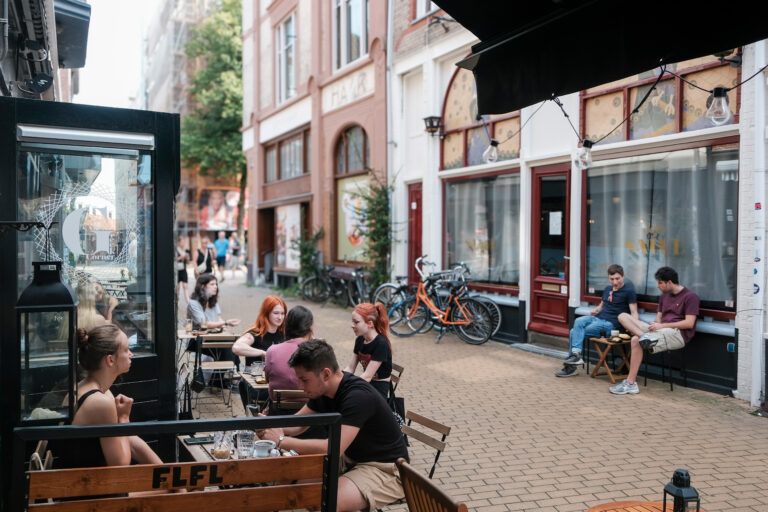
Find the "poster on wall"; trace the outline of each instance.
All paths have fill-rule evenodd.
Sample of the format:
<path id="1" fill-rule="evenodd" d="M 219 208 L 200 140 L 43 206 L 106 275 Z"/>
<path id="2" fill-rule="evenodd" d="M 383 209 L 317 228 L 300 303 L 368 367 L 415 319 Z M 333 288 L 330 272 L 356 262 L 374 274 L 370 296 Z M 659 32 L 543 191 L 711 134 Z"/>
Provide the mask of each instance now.
<path id="1" fill-rule="evenodd" d="M 368 185 L 368 175 L 361 175 L 337 180 L 337 260 L 362 262 L 366 260 L 364 255 L 367 245 L 362 227 L 363 217 L 363 211 L 365 207 L 365 201 L 363 197 L 367 193 Z"/>
<path id="2" fill-rule="evenodd" d="M 230 189 L 205 189 L 200 193 L 199 204 L 199 228 L 202 230 L 218 230 L 231 231 L 236 229 L 236 223 L 240 194 L 238 190 Z"/>
<path id="3" fill-rule="evenodd" d="M 276 225 L 275 229 L 276 243 L 276 267 L 294 270 L 300 270 L 299 252 L 292 248 L 293 242 L 299 238 L 301 233 L 301 208 L 299 204 L 281 206 L 276 208 Z"/>

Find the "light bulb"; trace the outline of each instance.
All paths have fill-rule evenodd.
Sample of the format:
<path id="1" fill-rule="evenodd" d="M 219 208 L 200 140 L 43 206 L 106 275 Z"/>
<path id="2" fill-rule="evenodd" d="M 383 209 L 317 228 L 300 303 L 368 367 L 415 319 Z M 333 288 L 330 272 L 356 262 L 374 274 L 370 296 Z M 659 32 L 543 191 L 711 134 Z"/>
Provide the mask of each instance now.
<path id="1" fill-rule="evenodd" d="M 585 139 L 582 142 L 582 146 L 577 148 L 574 152 L 573 157 L 573 165 L 579 170 L 586 170 L 591 166 L 592 160 L 591 149 L 594 143 L 591 140 Z"/>
<path id="2" fill-rule="evenodd" d="M 731 118 L 732 114 L 728 104 L 729 102 L 727 94 L 727 89 L 724 87 L 715 87 L 707 100 L 708 107 L 706 112 L 706 116 L 714 125 L 719 126 L 727 123 Z"/>
<path id="3" fill-rule="evenodd" d="M 492 163 L 498 161 L 498 151 L 497 147 L 499 143 L 497 139 L 491 139 L 488 148 L 484 152 L 482 156 L 484 162 L 488 163 Z"/>

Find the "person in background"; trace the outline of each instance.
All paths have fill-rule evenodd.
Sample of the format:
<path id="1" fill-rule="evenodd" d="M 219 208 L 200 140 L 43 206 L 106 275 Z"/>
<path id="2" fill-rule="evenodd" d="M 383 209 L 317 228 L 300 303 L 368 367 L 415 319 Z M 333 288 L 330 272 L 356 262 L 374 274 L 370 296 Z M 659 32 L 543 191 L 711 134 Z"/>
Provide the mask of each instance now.
<path id="1" fill-rule="evenodd" d="M 266 350 L 265 365 L 265 375 L 268 381 L 269 395 L 274 404 L 275 399 L 274 390 L 295 390 L 299 389 L 299 383 L 293 370 L 288 363 L 289 359 L 302 343 L 313 338 L 313 316 L 310 310 L 303 306 L 299 305 L 292 308 L 286 317 L 285 326 L 286 341 L 282 343 L 273 345 Z M 285 414 L 293 414 L 295 410 L 286 412 L 279 410 L 274 406 L 270 406 L 268 415 Z"/>
<path id="2" fill-rule="evenodd" d="M 229 242 L 224 231 L 219 231 L 217 240 L 214 243 L 216 254 L 216 263 L 221 277 L 219 281 L 224 282 L 225 279 L 224 272 L 226 265 L 227 256 L 229 248 Z"/>
<path id="3" fill-rule="evenodd" d="M 196 266 L 195 271 L 195 277 L 197 278 L 202 274 L 213 274 L 213 266 L 215 263 L 215 255 L 214 248 L 208 237 L 202 237 L 200 240 L 200 246 L 197 250 Z"/>
<path id="4" fill-rule="evenodd" d="M 191 258 L 189 249 L 187 248 L 183 236 L 178 238 L 176 249 L 177 288 L 176 293 L 178 298 L 179 291 L 183 291 L 183 296 L 187 302 L 189 302 L 190 296 L 188 289 L 188 280 L 187 265 Z"/>
<path id="5" fill-rule="evenodd" d="M 353 375 L 359 362 L 364 370 L 360 377 L 371 384 L 386 400 L 389 396 L 390 378 L 392 367 L 392 355 L 391 344 L 388 338 L 389 322 L 386 307 L 382 304 L 361 303 L 356 306 L 352 313 L 352 329 L 356 336 L 352 359 L 345 371 Z"/>
<path id="6" fill-rule="evenodd" d="M 77 386 L 77 408 L 72 425 L 97 425 L 129 423 L 133 400 L 121 394 L 114 396 L 109 389 L 117 377 L 129 371 L 133 355 L 129 348 L 128 339 L 124 333 L 114 325 L 109 324 L 96 327 L 87 332 L 82 328 L 78 328 L 78 362 L 87 375 Z M 59 467 L 69 468 L 129 465 L 133 462 L 141 464 L 162 464 L 161 458 L 138 436 L 96 438 L 73 441 L 57 441 L 56 446 Z"/>
<path id="7" fill-rule="evenodd" d="M 113 319 L 113 313 L 119 302 L 117 298 L 106 293 L 101 283 L 97 281 L 94 284 L 94 294 L 95 306 L 98 313 L 104 317 L 106 321 L 111 323 Z"/>
<path id="8" fill-rule="evenodd" d="M 232 272 L 232 278 L 234 279 L 236 271 L 239 270 L 240 266 L 242 246 L 241 245 L 238 238 L 237 233 L 233 232 L 229 239 L 229 248 L 231 257 L 230 264 Z"/>
<path id="9" fill-rule="evenodd" d="M 206 329 L 215 329 L 227 326 L 239 326 L 240 320 L 235 318 L 224 320 L 221 315 L 221 310 L 218 304 L 218 283 L 214 275 L 210 274 L 203 274 L 197 280 L 195 288 L 191 296 L 187 309 L 187 317 L 193 321 L 193 329 L 197 330 Z"/>
<path id="10" fill-rule="evenodd" d="M 77 286 L 76 293 L 78 300 L 77 312 L 78 318 L 78 326 L 85 328 L 87 331 L 95 327 L 109 323 L 105 317 L 98 311 L 96 303 L 97 287 L 97 282 L 89 280 L 81 283 Z"/>

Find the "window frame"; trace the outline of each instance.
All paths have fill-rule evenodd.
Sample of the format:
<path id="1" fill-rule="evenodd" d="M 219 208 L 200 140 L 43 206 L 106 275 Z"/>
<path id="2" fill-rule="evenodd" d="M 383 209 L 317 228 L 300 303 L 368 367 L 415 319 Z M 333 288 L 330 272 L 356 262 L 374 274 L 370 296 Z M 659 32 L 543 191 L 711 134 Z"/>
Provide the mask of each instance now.
<path id="1" fill-rule="evenodd" d="M 295 11 L 281 21 L 277 26 L 275 30 L 276 41 L 275 42 L 276 93 L 277 97 L 277 104 L 281 104 L 297 95 L 296 80 L 297 59 L 296 44 L 297 35 L 296 26 L 296 20 Z M 290 51 L 291 55 L 292 64 L 289 68 L 286 63 L 286 55 Z M 286 34 L 286 26 L 289 22 L 292 27 L 292 34 Z"/>
<path id="2" fill-rule="evenodd" d="M 368 48 L 370 39 L 369 34 L 369 0 L 332 0 L 331 5 L 332 43 L 332 67 L 334 72 L 360 60 L 368 55 Z M 362 30 L 359 52 L 359 56 L 355 59 L 347 60 L 347 56 L 349 48 L 348 43 L 351 33 L 345 30 L 342 33 L 342 27 L 348 27 L 349 23 L 346 12 L 346 7 L 352 2 L 361 2 Z"/>
<path id="3" fill-rule="evenodd" d="M 441 8 L 432 0 L 414 0 L 413 11 L 412 9 L 413 16 L 412 21 L 416 21 L 426 17 L 431 14 L 439 10 Z M 429 4 L 429 8 L 424 9 L 428 2 Z"/>
<path id="4" fill-rule="evenodd" d="M 334 177 L 338 179 L 367 172 L 370 167 L 370 142 L 366 130 L 360 125 L 356 124 L 348 127 L 341 132 L 334 147 Z M 363 137 L 363 143 L 362 166 L 361 168 L 350 171 L 349 166 L 349 145 L 347 135 L 354 128 L 358 128 L 362 131 Z M 338 172 L 338 153 L 342 145 L 344 148 L 344 172 Z"/>
<path id="5" fill-rule="evenodd" d="M 608 160 L 628 157 L 650 155 L 661 152 L 679 151 L 730 144 L 740 144 L 740 139 L 738 135 L 664 145 L 658 145 L 641 149 L 613 154 L 595 158 L 595 161 Z M 601 296 L 587 294 L 587 231 L 588 215 L 587 211 L 588 189 L 588 172 L 583 172 L 581 178 L 582 182 L 581 195 L 581 223 L 583 227 L 581 231 L 580 254 L 581 261 L 580 268 L 580 301 L 598 305 L 601 301 Z M 700 308 L 699 317 L 710 317 L 720 319 L 735 319 L 738 306 L 738 293 L 734 298 L 734 305 L 732 310 L 705 308 Z M 657 312 L 658 299 L 654 301 L 638 301 L 638 307 L 650 312 Z M 736 221 L 737 231 L 739 227 L 738 218 L 739 212 L 737 208 L 736 213 L 737 217 Z M 738 262 L 738 247 L 737 245 L 735 258 Z"/>
<path id="6" fill-rule="evenodd" d="M 264 144 L 264 164 L 263 185 L 269 185 L 283 181 L 300 178 L 310 174 L 310 160 L 311 156 L 307 149 L 308 142 L 311 145 L 311 129 L 308 127 L 293 131 L 277 140 Z M 301 162 L 301 171 L 298 175 L 285 176 L 281 154 L 281 148 L 297 139 L 301 139 L 301 147 L 298 152 Z M 275 151 L 275 175 L 270 181 L 268 160 L 270 151 Z"/>

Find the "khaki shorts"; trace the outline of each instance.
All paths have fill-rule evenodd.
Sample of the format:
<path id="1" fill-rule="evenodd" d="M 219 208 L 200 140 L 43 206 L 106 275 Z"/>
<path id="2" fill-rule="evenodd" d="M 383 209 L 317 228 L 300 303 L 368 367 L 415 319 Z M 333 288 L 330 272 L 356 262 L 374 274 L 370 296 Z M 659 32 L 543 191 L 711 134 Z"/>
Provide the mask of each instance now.
<path id="1" fill-rule="evenodd" d="M 372 462 L 356 463 L 344 455 L 341 460 L 340 476 L 350 479 L 368 502 L 369 510 L 377 509 L 404 498 L 404 493 L 397 468 L 395 463 L 384 463 Z"/>
<path id="2" fill-rule="evenodd" d="M 682 335 L 679 329 L 671 328 L 664 328 L 651 333 L 658 336 L 658 341 L 651 349 L 651 353 L 658 353 L 666 351 L 681 349 L 685 346 L 685 343 Z M 649 324 L 642 322 L 640 322 L 642 328 L 644 332 L 651 332 L 649 329 Z"/>

